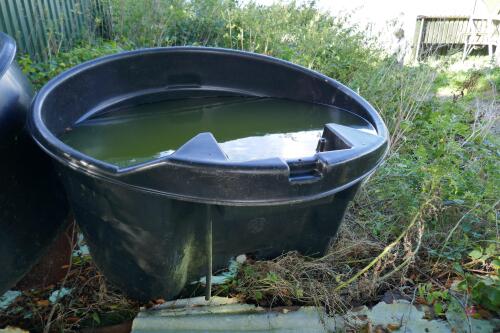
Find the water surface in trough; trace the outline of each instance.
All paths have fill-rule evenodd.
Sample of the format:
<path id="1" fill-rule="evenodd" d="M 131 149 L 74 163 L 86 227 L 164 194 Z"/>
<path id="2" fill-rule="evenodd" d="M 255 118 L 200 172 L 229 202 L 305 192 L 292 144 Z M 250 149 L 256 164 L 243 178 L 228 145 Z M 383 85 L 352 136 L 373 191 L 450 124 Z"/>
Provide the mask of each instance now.
<path id="1" fill-rule="evenodd" d="M 81 152 L 97 159 L 121 166 L 128 166 L 171 154 L 190 139 L 201 132 L 211 132 L 230 161 L 242 161 L 278 157 L 288 160 L 314 155 L 317 144 L 326 123 L 335 123 L 375 133 L 373 126 L 362 118 L 345 110 L 329 106 L 272 98 L 236 97 L 211 97 L 205 98 L 175 99 L 123 108 L 97 114 L 82 121 L 64 133 L 60 138 L 63 142 Z"/>

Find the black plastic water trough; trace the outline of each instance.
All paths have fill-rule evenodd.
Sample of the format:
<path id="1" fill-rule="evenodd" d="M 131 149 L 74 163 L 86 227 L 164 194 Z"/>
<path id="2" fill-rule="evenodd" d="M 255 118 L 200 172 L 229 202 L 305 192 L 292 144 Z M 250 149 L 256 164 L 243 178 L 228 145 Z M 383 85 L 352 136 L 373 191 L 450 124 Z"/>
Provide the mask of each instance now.
<path id="1" fill-rule="evenodd" d="M 0 184 L 0 295 L 15 284 L 38 260 L 56 237 L 62 226 L 67 215 L 68 210 L 64 192 L 53 169 L 53 164 L 34 142 L 25 128 L 25 122 L 33 94 L 31 86 L 14 61 L 16 46 L 14 40 L 5 34 L 0 32 Z"/>
<path id="2" fill-rule="evenodd" d="M 60 75 L 45 86 L 34 101 L 30 121 L 32 136 L 47 153 L 60 162 L 63 178 L 76 218 L 90 246 L 92 256 L 105 275 L 132 297 L 143 300 L 160 297 L 168 299 L 175 297 L 186 284 L 225 266 L 231 257 L 245 253 L 252 253 L 258 258 L 271 258 L 291 249 L 312 255 L 321 254 L 337 231 L 347 206 L 362 182 L 381 163 L 388 146 L 387 130 L 379 115 L 365 100 L 343 85 L 323 75 L 296 65 L 266 56 L 224 49 L 187 47 L 150 49 L 127 52 L 90 61 Z M 209 130 L 194 136 L 172 154 L 132 166 L 121 167 L 89 156 L 63 143 L 59 138 L 77 123 L 106 111 L 144 103 L 152 103 L 169 99 L 188 98 L 192 96 L 239 96 L 270 97 L 341 108 L 365 120 L 374 131 L 368 132 L 334 122 L 325 124 L 322 136 L 318 141 L 318 149 L 305 156 L 288 160 L 279 157 L 238 161 L 230 160 Z"/>

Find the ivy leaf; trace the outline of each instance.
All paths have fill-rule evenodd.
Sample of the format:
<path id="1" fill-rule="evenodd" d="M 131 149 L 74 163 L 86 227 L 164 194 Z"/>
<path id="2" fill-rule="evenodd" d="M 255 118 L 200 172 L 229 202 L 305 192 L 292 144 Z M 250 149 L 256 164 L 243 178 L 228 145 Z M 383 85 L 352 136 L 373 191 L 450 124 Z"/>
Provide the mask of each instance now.
<path id="1" fill-rule="evenodd" d="M 92 318 L 99 326 L 101 322 L 99 315 L 98 314 L 98 313 L 94 312 L 93 314 L 92 312 Z"/>
<path id="2" fill-rule="evenodd" d="M 476 260 L 481 258 L 483 254 L 481 250 L 476 249 L 474 250 L 469 253 L 469 255 L 471 258 Z"/>

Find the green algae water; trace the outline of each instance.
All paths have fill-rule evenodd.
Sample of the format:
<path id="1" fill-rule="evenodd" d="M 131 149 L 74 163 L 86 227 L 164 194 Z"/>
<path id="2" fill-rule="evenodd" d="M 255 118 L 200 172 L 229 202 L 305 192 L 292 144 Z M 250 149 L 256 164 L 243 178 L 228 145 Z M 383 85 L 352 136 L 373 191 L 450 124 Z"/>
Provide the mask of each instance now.
<path id="1" fill-rule="evenodd" d="M 229 160 L 238 162 L 277 157 L 287 160 L 310 156 L 314 154 L 325 124 L 335 123 L 370 132 L 376 133 L 372 125 L 362 118 L 345 110 L 323 105 L 272 98 L 232 97 L 210 97 L 169 100 L 119 109 L 107 112 L 101 112 L 77 123 L 74 127 L 67 130 L 60 138 L 65 143 L 75 149 L 94 158 L 123 167 L 132 165 L 169 155 L 199 133 L 206 132 L 212 133 Z"/>

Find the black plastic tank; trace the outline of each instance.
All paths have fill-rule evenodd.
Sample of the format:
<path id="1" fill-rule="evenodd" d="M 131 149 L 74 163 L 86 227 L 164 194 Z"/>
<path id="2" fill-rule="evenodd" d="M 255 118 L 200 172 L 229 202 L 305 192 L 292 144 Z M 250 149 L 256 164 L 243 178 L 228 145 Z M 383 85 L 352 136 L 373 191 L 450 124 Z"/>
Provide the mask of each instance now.
<path id="1" fill-rule="evenodd" d="M 0 31 L 0 207 L 0 295 L 15 284 L 38 261 L 61 230 L 68 212 L 68 207 L 63 188 L 55 172 L 52 161 L 33 141 L 25 126 L 27 115 L 33 95 L 32 87 L 14 61 L 16 46 L 14 40 Z"/>
<path id="2" fill-rule="evenodd" d="M 232 256 L 250 253 L 259 258 L 272 258 L 292 249 L 308 255 L 322 255 L 338 229 L 348 205 L 362 182 L 382 161 L 388 147 L 388 132 L 380 116 L 369 103 L 339 82 L 311 70 L 272 57 L 226 49 L 189 47 L 175 47 L 138 50 L 100 58 L 80 65 L 56 77 L 43 88 L 34 101 L 30 118 L 31 133 L 40 146 L 59 163 L 63 180 L 78 223 L 83 231 L 95 261 L 106 277 L 132 297 L 141 300 L 176 297 L 185 285 L 224 267 Z M 126 164 L 98 157 L 107 135 L 111 129 L 92 127 L 91 134 L 77 144 L 63 139 L 73 130 L 94 124 L 102 125 L 111 119 L 118 124 L 129 119 L 129 110 L 141 105 L 144 117 L 149 117 L 155 105 L 162 103 L 168 121 L 156 121 L 151 130 L 114 129 L 121 137 L 115 149 L 130 148 L 145 137 L 153 138 L 149 147 L 159 143 L 172 150 Z M 239 139 L 267 137 L 267 129 L 281 123 L 292 130 L 280 134 L 300 145 L 302 136 L 292 136 L 307 128 L 298 125 L 303 116 L 294 110 L 296 102 L 321 112 L 318 119 L 323 119 L 313 146 L 304 151 L 292 146 L 290 155 L 270 152 L 265 148 L 277 146 L 272 141 L 252 146 L 252 158 L 232 157 L 235 146 L 248 151 L 248 142 Z M 210 100 L 248 100 L 254 107 L 224 104 L 224 113 L 211 104 L 173 117 L 168 106 Z M 279 119 L 259 109 L 258 103 L 281 102 Z M 165 134 L 175 133 L 176 143 L 163 140 Z M 237 136 L 251 127 L 256 131 Z M 241 142 L 238 147 L 227 142 Z M 320 118 L 331 112 L 331 118 Z"/>

